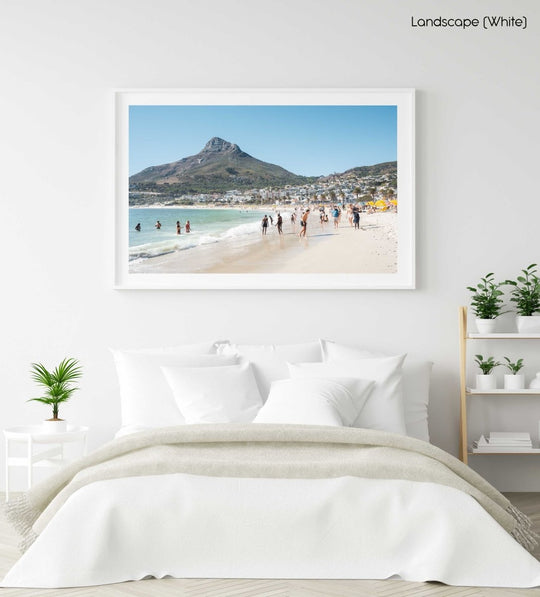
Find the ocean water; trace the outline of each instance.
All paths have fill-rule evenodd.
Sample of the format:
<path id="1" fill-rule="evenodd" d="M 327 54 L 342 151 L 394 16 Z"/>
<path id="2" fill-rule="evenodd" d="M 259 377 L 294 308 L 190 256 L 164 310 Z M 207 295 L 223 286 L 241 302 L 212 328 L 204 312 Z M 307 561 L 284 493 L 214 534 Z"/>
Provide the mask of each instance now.
<path id="1" fill-rule="evenodd" d="M 205 244 L 216 243 L 228 239 L 237 238 L 239 242 L 248 241 L 250 236 L 260 232 L 261 220 L 265 212 L 254 210 L 243 210 L 231 208 L 223 209 L 158 208 L 129 208 L 129 261 L 144 259 L 177 251 L 186 250 Z M 176 234 L 176 220 L 181 222 L 182 229 L 180 235 Z M 191 233 L 185 233 L 185 224 L 188 219 L 191 225 Z M 155 229 L 155 223 L 159 220 L 162 226 L 160 230 Z M 138 222 L 141 226 L 141 231 L 134 230 Z"/>

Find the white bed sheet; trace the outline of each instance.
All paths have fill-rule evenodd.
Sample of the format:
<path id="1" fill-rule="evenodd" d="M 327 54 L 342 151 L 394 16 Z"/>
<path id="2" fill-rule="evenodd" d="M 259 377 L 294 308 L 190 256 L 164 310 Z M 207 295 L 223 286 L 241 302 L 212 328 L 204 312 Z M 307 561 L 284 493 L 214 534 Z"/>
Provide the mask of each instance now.
<path id="1" fill-rule="evenodd" d="M 146 477 L 134 477 L 96 482 L 74 493 L 47 527 L 7 575 L 0 586 L 45 588 L 95 585 L 142 579 L 147 576 L 238 578 L 311 578 L 380 579 L 395 577 L 413 581 L 435 580 L 454 585 L 529 587 L 540 585 L 540 564 L 502 529 L 471 497 L 455 489 L 430 483 L 346 477 L 331 479 L 238 479 L 177 474 Z"/>

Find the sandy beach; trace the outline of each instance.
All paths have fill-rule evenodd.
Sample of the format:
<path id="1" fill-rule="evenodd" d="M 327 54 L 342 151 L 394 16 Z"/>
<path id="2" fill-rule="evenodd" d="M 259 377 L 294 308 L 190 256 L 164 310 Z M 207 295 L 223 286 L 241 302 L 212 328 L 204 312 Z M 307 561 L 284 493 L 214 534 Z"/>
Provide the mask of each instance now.
<path id="1" fill-rule="evenodd" d="M 361 214 L 360 229 L 356 230 L 348 224 L 347 218 L 343 217 L 339 228 L 335 229 L 332 219 L 321 228 L 318 212 L 312 212 L 308 224 L 307 238 L 298 238 L 300 228 L 298 224 L 294 230 L 290 222 L 284 217 L 283 234 L 279 235 L 275 226 L 270 226 L 266 237 L 259 233 L 250 235 L 240 244 L 236 238 L 130 263 L 130 273 L 275 273 L 395 273 L 397 269 L 397 214 L 387 212 L 371 214 Z"/>

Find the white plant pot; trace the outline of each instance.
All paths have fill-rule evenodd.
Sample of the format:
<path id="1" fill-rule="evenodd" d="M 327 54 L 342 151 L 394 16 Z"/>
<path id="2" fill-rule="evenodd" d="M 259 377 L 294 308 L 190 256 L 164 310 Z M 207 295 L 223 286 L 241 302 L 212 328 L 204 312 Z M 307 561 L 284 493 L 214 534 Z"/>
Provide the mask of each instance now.
<path id="1" fill-rule="evenodd" d="M 504 374 L 504 389 L 511 390 L 520 390 L 524 389 L 525 385 L 525 379 L 523 374 Z"/>
<path id="2" fill-rule="evenodd" d="M 477 318 L 475 320 L 478 333 L 483 334 L 487 334 L 494 333 L 496 328 L 496 323 L 497 323 L 495 319 L 481 319 Z"/>
<path id="3" fill-rule="evenodd" d="M 55 433 L 62 433 L 67 431 L 67 421 L 63 420 L 46 420 L 42 422 L 42 429 L 44 433 L 54 434 Z"/>
<path id="4" fill-rule="evenodd" d="M 488 391 L 495 390 L 497 386 L 496 379 L 494 374 L 483 375 L 485 374 L 476 374 L 476 390 Z"/>
<path id="5" fill-rule="evenodd" d="M 526 316 L 517 315 L 516 320 L 517 328 L 519 333 L 526 334 L 540 333 L 540 315 Z"/>

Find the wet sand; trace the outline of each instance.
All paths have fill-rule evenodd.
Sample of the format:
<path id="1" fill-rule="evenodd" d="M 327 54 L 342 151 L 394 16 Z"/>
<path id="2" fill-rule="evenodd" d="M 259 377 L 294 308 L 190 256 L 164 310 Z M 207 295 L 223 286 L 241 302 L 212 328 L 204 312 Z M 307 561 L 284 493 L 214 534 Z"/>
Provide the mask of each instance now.
<path id="1" fill-rule="evenodd" d="M 299 224 L 294 232 L 289 221 L 284 222 L 282 235 L 278 235 L 276 227 L 269 227 L 267 236 L 259 234 L 249 235 L 241 245 L 237 238 L 160 256 L 129 265 L 131 273 L 329 273 L 394 273 L 397 269 L 397 213 L 361 214 L 360 231 L 352 228 L 346 218 L 342 219 L 340 227 L 335 229 L 331 220 L 321 229 L 317 212 L 313 213 L 308 224 L 307 238 L 298 238 Z"/>

